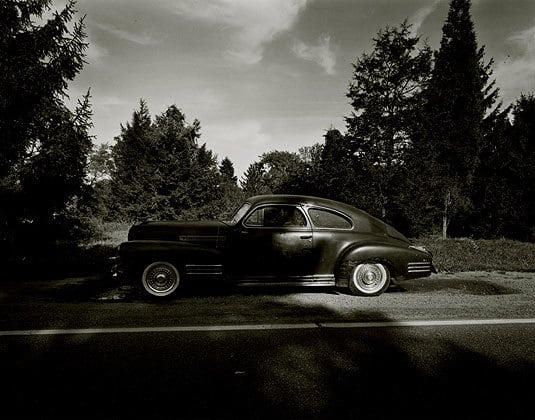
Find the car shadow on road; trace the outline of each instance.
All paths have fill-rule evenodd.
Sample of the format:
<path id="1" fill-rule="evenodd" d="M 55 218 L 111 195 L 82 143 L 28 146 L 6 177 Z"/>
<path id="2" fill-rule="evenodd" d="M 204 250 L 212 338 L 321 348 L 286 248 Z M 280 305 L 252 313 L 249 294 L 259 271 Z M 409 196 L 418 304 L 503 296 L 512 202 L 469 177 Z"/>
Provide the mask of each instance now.
<path id="1" fill-rule="evenodd" d="M 532 413 L 531 397 L 535 366 L 514 352 L 498 363 L 488 345 L 457 343 L 457 330 L 450 335 L 442 330 L 386 327 L 374 328 L 328 328 L 319 326 L 311 329 L 190 332 L 129 334 L 61 335 L 39 338 L 3 340 L 0 367 L 5 382 L 10 384 L 0 400 L 20 417 L 33 416 L 44 418 L 63 416 L 94 418 L 175 418 L 281 419 L 460 418 L 530 418 Z M 393 322 L 380 311 L 364 310 L 354 316 L 353 321 L 371 319 L 384 323 Z M 314 312 L 337 316 L 331 308 L 315 305 Z M 266 297 L 274 305 L 280 304 L 277 295 Z M 289 308 L 299 312 L 299 304 Z"/>

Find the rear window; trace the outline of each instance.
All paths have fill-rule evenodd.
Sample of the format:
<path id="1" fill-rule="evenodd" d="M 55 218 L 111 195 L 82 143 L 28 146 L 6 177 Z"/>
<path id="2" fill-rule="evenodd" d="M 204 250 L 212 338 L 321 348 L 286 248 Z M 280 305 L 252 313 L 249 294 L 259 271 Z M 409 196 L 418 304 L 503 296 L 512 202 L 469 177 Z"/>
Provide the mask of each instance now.
<path id="1" fill-rule="evenodd" d="M 351 221 L 346 217 L 334 212 L 328 210 L 322 209 L 313 209 L 308 210 L 309 215 L 312 222 L 315 227 L 320 228 L 343 229 L 350 229 L 352 225 Z"/>

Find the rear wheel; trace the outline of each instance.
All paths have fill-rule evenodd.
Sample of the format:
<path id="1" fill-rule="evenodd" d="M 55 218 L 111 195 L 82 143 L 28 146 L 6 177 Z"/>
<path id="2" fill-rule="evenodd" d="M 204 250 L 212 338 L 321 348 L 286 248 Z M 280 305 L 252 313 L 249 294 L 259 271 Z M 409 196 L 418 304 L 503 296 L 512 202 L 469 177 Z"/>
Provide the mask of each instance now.
<path id="1" fill-rule="evenodd" d="M 144 270 L 142 276 L 142 283 L 144 290 L 152 296 L 161 297 L 168 296 L 175 292 L 179 285 L 180 281 L 180 276 L 176 267 L 172 263 L 161 261 L 150 263 Z"/>
<path id="2" fill-rule="evenodd" d="M 376 296 L 381 294 L 389 287 L 391 279 L 390 274 L 387 267 L 380 263 L 374 263 L 370 262 L 356 265 L 350 272 L 349 283 L 349 288 L 352 294 L 363 296 Z"/>

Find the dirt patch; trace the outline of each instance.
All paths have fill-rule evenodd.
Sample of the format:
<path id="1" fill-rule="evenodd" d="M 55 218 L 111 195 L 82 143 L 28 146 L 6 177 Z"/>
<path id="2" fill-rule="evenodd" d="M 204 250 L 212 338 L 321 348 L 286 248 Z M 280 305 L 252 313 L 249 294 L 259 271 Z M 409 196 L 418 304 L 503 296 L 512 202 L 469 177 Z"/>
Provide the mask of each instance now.
<path id="1" fill-rule="evenodd" d="M 519 291 L 515 289 L 497 284 L 488 281 L 474 280 L 441 279 L 441 280 L 413 283 L 404 283 L 399 287 L 404 290 L 413 293 L 423 293 L 437 291 L 446 291 L 451 293 L 455 293 L 473 295 L 506 295 L 519 293 Z"/>
<path id="2" fill-rule="evenodd" d="M 430 278 L 419 279 L 403 282 L 397 287 L 403 291 L 408 291 L 414 293 L 426 293 L 438 291 L 443 291 L 455 294 L 473 295 L 482 296 L 519 294 L 523 292 L 517 287 L 520 281 L 526 281 L 535 280 L 535 276 L 531 273 L 503 272 L 477 272 L 447 273 L 435 275 Z"/>

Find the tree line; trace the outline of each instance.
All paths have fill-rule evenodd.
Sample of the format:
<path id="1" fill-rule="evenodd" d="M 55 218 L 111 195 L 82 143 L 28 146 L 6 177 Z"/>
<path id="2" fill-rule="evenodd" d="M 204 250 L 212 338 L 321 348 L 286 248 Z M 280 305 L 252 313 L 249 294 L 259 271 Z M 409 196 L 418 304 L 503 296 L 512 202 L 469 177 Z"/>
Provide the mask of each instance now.
<path id="1" fill-rule="evenodd" d="M 295 152 L 269 150 L 251 164 L 239 182 L 228 157 L 219 162 L 216 155 L 201 142 L 201 126 L 198 120 L 188 121 L 184 112 L 174 104 L 153 118 L 145 101 L 141 100 L 130 121 L 122 124 L 113 144 L 94 145 L 90 133 L 92 119 L 89 90 L 73 111 L 65 105 L 68 85 L 83 68 L 86 45 L 83 18 L 77 19 L 74 0 L 45 20 L 52 0 L 5 0 L 0 5 L 0 246 L 11 249 L 45 241 L 77 240 L 95 235 L 95 227 L 102 221 L 132 222 L 149 219 L 199 219 L 226 218 L 245 197 L 259 194 L 286 193 L 317 195 L 353 204 L 393 224 L 411 236 L 438 234 L 443 236 L 506 237 L 532 241 L 535 237 L 535 96 L 531 93 L 523 94 L 512 106 L 503 108 L 492 74 L 492 60 L 485 61 L 484 48 L 478 46 L 470 12 L 470 0 L 451 0 L 438 51 L 434 51 L 414 33 L 408 22 L 382 28 L 374 38 L 372 48 L 356 59 L 346 95 L 352 108 L 344 132 L 332 127 L 327 129 L 322 142 Z"/>

